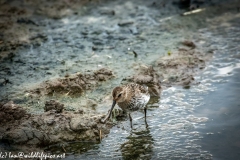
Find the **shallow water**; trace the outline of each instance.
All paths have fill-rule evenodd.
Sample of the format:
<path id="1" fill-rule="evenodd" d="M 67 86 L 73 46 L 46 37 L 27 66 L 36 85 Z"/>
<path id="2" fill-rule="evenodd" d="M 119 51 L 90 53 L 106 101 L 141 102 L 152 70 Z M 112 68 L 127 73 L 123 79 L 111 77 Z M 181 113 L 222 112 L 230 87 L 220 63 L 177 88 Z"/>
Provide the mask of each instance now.
<path id="1" fill-rule="evenodd" d="M 112 86 L 118 85 L 123 78 L 133 73 L 136 64 L 153 64 L 157 58 L 166 55 L 168 51 L 176 50 L 179 42 L 184 39 L 193 39 L 201 47 L 214 52 L 213 59 L 202 72 L 197 75 L 196 80 L 201 83 L 186 90 L 176 85 L 163 91 L 159 100 L 153 100 L 148 106 L 147 129 L 144 121 L 143 112 L 136 112 L 132 113 L 134 130 L 130 129 L 128 120 L 122 121 L 111 129 L 110 134 L 99 143 L 77 142 L 66 145 L 67 159 L 77 158 L 82 159 L 240 159 L 240 129 L 239 112 L 240 102 L 239 98 L 240 88 L 239 84 L 240 64 L 240 38 L 240 29 L 239 12 L 231 5 L 211 6 L 204 12 L 194 15 L 183 17 L 178 15 L 183 11 L 171 5 L 160 11 L 146 3 L 138 3 L 134 1 L 120 2 L 116 1 L 100 6 L 97 10 L 91 9 L 80 21 L 78 16 L 72 16 L 59 21 L 45 20 L 41 23 L 50 25 L 46 32 L 48 40 L 39 47 L 31 46 L 20 51 L 25 53 L 14 57 L 13 64 L 19 60 L 24 61 L 26 65 L 9 65 L 9 61 L 0 64 L 3 66 L 7 65 L 15 73 L 8 78 L 15 83 L 10 86 L 4 86 L 5 92 L 0 94 L 12 98 L 27 106 L 25 101 L 21 101 L 23 95 L 18 92 L 34 84 L 50 78 L 62 76 L 66 74 L 102 67 L 108 67 L 114 70 L 117 78 L 111 82 L 107 82 L 98 89 L 86 94 L 83 98 L 60 98 L 69 107 L 77 108 L 82 99 L 88 97 L 100 102 L 99 97 L 103 98 L 110 93 Z M 108 16 L 99 14 L 99 10 L 114 7 L 116 11 L 116 16 Z M 29 108 L 33 112 L 43 112 L 44 98 L 33 108 Z M 120 27 L 116 24 L 122 21 L 135 21 L 131 27 Z M 53 146 L 46 150 L 62 154 L 62 148 L 58 146 Z M 107 111 L 106 104 L 102 103 L 96 110 Z M 132 50 L 138 52 L 138 57 L 134 58 Z M 136 36 L 131 30 L 139 32 Z M 93 46 L 101 49 L 92 50 Z"/>

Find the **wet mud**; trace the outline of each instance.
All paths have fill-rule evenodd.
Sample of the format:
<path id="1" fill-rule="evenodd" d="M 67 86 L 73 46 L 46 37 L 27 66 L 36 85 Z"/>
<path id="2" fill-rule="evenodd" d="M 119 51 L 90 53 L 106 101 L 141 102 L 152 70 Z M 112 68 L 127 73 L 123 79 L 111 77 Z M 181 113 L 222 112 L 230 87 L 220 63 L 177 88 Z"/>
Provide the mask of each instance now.
<path id="1" fill-rule="evenodd" d="M 100 115 L 99 113 L 87 112 L 80 110 L 74 112 L 62 111 L 59 114 L 59 107 L 57 109 L 53 108 L 54 106 L 63 106 L 63 104 L 60 104 L 52 99 L 51 101 L 46 103 L 46 107 L 49 109 L 45 113 L 38 115 L 30 114 L 26 112 L 23 108 L 11 102 L 1 105 L 1 133 L 0 137 L 2 142 L 9 144 L 16 145 L 17 148 L 20 145 L 42 147 L 57 143 L 75 141 L 98 141 L 102 139 L 105 135 L 109 133 L 109 129 L 112 125 L 111 123 L 101 124 L 100 119 L 105 115 Z M 49 105 L 52 104 L 52 109 L 50 111 Z"/>
<path id="2" fill-rule="evenodd" d="M 0 112 L 1 116 L 1 138 L 2 142 L 15 145 L 25 145 L 29 146 L 42 147 L 57 143 L 75 141 L 94 141 L 96 142 L 102 139 L 109 131 L 112 126 L 111 122 L 104 124 L 100 123 L 100 120 L 105 116 L 92 110 L 80 109 L 74 112 L 72 111 L 64 111 L 64 104 L 52 99 L 45 102 L 44 110 L 45 112 L 39 115 L 35 114 L 27 113 L 26 109 L 15 104 L 11 101 L 6 103 L 7 104 L 2 103 Z M 43 96 L 50 96 L 54 93 L 59 95 L 80 96 L 84 92 L 98 86 L 101 82 L 106 81 L 114 77 L 112 71 L 103 68 L 84 75 L 80 73 L 49 81 L 43 82 L 35 89 L 27 91 L 29 97 L 36 98 Z M 88 100 L 85 108 L 96 106 L 95 101 Z"/>
<path id="3" fill-rule="evenodd" d="M 1 102 L 0 104 L 1 108 L 0 112 L 1 116 L 0 121 L 2 127 L 1 128 L 1 129 L 5 128 L 5 130 L 9 130 L 12 128 L 7 128 L 5 127 L 10 127 L 13 125 L 6 125 L 6 123 L 10 123 L 8 124 L 15 123 L 16 121 L 17 125 L 24 119 L 26 119 L 23 117 L 27 117 L 29 116 L 25 110 L 21 107 L 20 106 L 15 104 L 11 101 L 6 103 Z M 3 133 L 2 131 L 1 133 Z"/>
<path id="4" fill-rule="evenodd" d="M 108 69 L 103 68 L 93 72 L 89 71 L 88 73 L 84 74 L 79 73 L 70 75 L 66 75 L 66 77 L 52 80 L 49 80 L 41 84 L 34 89 L 28 92 L 32 95 L 28 95 L 31 96 L 41 96 L 48 95 L 50 96 L 54 94 L 66 95 L 75 96 L 81 96 L 82 93 L 88 90 L 90 90 L 98 86 L 101 82 L 109 80 L 115 77 L 112 71 Z"/>
<path id="5" fill-rule="evenodd" d="M 163 77 L 164 84 L 165 83 L 169 85 L 181 85 L 185 87 L 186 87 L 193 83 L 197 83 L 194 79 L 194 75 L 205 68 L 205 66 L 206 62 L 210 60 L 212 56 L 212 53 L 207 53 L 193 49 L 189 49 L 181 48 L 179 50 L 174 53 L 173 53 L 169 56 L 164 57 L 158 60 L 155 64 L 158 71 L 160 71 L 161 75 L 159 76 Z"/>
<path id="6" fill-rule="evenodd" d="M 15 2 L 16 1 L 10 2 L 4 0 L 0 2 L 0 18 L 1 16 L 0 25 L 0 47 L 1 55 L 0 60 L 13 57 L 18 48 L 26 48 L 31 45 L 40 46 L 42 42 L 48 41 L 48 36 L 42 31 L 42 27 L 46 25 L 38 21 L 46 18 L 59 19 L 74 14 L 81 14 L 82 11 L 76 10 L 79 8 L 90 3 L 94 3 L 94 1 L 90 2 L 86 0 L 80 2 L 76 1 L 63 1 L 65 2 L 53 1 L 49 2 L 47 1 L 41 2 L 37 1 L 33 1 Z"/>
<path id="7" fill-rule="evenodd" d="M 162 89 L 176 85 L 183 86 L 184 88 L 188 88 L 194 84 L 200 83 L 194 80 L 194 75 L 198 73 L 205 68 L 206 64 L 212 57 L 213 53 L 210 51 L 206 52 L 200 51 L 196 49 L 196 45 L 191 41 L 184 41 L 180 43 L 182 43 L 185 48 L 181 47 L 177 51 L 169 53 L 168 55 L 160 58 L 154 62 L 154 64 L 150 66 L 145 65 L 141 65 L 136 68 L 136 74 L 127 78 L 123 79 L 123 82 L 134 82 L 140 84 L 147 85 L 149 88 L 151 96 L 160 96 Z"/>

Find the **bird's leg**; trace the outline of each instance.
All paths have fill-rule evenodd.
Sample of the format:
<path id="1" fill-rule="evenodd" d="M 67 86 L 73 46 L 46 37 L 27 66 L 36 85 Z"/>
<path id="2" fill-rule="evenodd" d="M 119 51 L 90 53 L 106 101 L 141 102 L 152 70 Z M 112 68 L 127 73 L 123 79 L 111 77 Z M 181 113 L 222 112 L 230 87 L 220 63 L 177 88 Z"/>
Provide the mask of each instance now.
<path id="1" fill-rule="evenodd" d="M 148 128 L 147 119 L 146 121 L 147 108 L 145 107 L 144 109 L 145 121 L 146 128 Z"/>
<path id="2" fill-rule="evenodd" d="M 130 124 L 132 129 L 132 118 L 129 112 Z"/>
<path id="3" fill-rule="evenodd" d="M 147 108 L 145 106 L 144 109 L 145 121 L 146 121 Z"/>

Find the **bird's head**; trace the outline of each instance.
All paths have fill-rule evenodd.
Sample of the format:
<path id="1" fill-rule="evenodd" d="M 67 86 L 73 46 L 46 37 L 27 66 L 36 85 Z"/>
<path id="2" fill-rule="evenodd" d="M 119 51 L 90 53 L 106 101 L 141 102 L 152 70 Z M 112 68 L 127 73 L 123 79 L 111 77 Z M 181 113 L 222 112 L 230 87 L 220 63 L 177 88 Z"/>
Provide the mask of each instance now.
<path id="1" fill-rule="evenodd" d="M 112 92 L 112 95 L 113 101 L 117 102 L 116 103 L 125 101 L 126 93 L 123 89 L 122 87 L 115 87 Z"/>

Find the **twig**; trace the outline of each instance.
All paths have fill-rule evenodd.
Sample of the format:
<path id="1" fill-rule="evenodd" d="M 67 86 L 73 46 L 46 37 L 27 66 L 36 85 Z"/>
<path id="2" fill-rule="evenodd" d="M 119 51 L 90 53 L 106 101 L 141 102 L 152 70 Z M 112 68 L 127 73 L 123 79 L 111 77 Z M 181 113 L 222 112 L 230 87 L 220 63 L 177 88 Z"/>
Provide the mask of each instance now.
<path id="1" fill-rule="evenodd" d="M 101 142 L 102 136 L 102 132 L 103 131 L 99 130 L 99 134 L 100 138 L 99 136 L 100 140 Z"/>
<path id="2" fill-rule="evenodd" d="M 134 58 L 135 56 L 135 59 L 138 55 L 133 49 Z"/>
<path id="3" fill-rule="evenodd" d="M 66 150 L 63 145 L 62 148 L 66 154 Z"/>
<path id="4" fill-rule="evenodd" d="M 65 96 L 69 96 L 67 95 L 72 91 L 70 91 L 66 93 Z"/>

